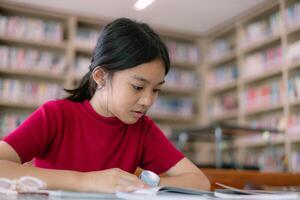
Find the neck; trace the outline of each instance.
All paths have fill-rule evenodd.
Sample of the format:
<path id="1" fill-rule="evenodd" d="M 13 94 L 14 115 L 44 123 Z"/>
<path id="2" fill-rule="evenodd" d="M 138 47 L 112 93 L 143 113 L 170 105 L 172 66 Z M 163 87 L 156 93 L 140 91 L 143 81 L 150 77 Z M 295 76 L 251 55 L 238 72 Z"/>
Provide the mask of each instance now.
<path id="1" fill-rule="evenodd" d="M 113 117 L 114 115 L 109 111 L 108 106 L 108 102 L 107 98 L 106 98 L 98 92 L 96 92 L 93 96 L 90 101 L 90 103 L 93 108 L 98 114 L 103 116 L 106 117 Z"/>

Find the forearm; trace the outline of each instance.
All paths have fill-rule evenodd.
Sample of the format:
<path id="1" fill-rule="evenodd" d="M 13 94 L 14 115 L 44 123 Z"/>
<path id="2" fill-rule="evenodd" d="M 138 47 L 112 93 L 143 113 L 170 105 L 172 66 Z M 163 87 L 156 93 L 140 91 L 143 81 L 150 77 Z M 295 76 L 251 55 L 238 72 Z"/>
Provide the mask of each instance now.
<path id="1" fill-rule="evenodd" d="M 37 168 L 32 166 L 19 164 L 14 162 L 4 160 L 0 160 L 0 177 L 5 177 L 11 179 L 17 179 L 23 176 L 32 176 L 42 180 L 47 184 L 47 189 L 54 189 L 69 190 L 80 191 L 80 184 L 82 173 L 73 171 L 63 170 L 57 170 Z"/>
<path id="2" fill-rule="evenodd" d="M 160 186 L 173 186 L 182 187 L 199 189 L 204 190 L 210 190 L 210 183 L 209 181 L 204 175 L 195 173 L 186 173 L 179 175 L 175 176 L 161 177 L 160 184 Z"/>

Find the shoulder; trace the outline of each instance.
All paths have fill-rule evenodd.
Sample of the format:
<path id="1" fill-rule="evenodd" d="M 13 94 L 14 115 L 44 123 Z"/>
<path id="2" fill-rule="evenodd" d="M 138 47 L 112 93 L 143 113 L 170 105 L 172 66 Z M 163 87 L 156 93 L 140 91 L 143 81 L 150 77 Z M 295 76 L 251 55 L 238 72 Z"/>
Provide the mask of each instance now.
<path id="1" fill-rule="evenodd" d="M 69 100 L 63 99 L 59 99 L 57 100 L 51 100 L 44 103 L 40 108 L 41 109 L 48 113 L 49 112 L 55 114 L 61 114 L 68 113 L 71 111 L 77 110 L 75 109 L 79 107 L 78 106 L 82 104 L 81 102 L 73 102 Z"/>

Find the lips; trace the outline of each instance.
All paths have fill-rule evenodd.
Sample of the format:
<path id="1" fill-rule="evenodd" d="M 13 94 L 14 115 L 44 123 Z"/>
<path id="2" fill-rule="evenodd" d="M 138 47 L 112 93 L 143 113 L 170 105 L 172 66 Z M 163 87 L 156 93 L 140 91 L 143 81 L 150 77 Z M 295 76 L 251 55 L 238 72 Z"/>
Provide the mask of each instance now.
<path id="1" fill-rule="evenodd" d="M 140 117 L 144 115 L 145 113 L 145 111 L 134 111 L 132 112 L 136 115 L 135 116 L 139 118 Z"/>

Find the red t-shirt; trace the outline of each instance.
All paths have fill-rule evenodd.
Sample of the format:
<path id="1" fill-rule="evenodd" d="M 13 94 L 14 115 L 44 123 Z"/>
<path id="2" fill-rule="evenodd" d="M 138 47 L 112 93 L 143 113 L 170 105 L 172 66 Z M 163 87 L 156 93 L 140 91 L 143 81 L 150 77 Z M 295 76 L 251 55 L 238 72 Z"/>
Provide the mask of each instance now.
<path id="1" fill-rule="evenodd" d="M 146 116 L 141 117 L 135 124 L 129 125 L 122 122 L 116 117 L 104 117 L 96 113 L 88 101 L 82 102 L 74 102 L 67 100 L 48 101 L 38 109 L 28 118 L 14 131 L 3 139 L 4 141 L 11 145 L 18 154 L 21 159 L 22 163 L 27 162 L 35 158 L 35 166 L 43 168 L 73 170 L 84 172 L 102 170 L 116 167 L 132 173 L 139 167 L 153 171 L 158 174 L 163 173 L 173 166 L 185 156 L 175 148 L 150 118 Z"/>

